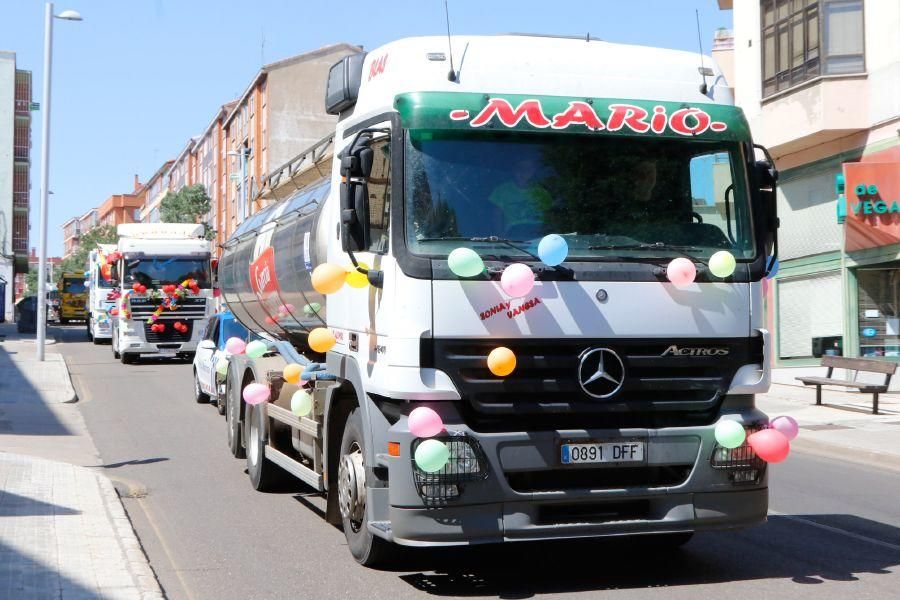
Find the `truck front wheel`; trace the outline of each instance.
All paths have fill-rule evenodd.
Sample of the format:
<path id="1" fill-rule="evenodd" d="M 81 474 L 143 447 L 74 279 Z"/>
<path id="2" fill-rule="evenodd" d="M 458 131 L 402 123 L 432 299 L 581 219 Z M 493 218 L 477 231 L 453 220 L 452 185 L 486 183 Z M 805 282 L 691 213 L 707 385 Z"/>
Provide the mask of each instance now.
<path id="1" fill-rule="evenodd" d="M 229 449 L 233 457 L 238 458 L 245 458 L 245 450 L 242 444 L 240 414 L 240 400 L 239 393 L 228 384 L 226 382 L 225 401 L 225 411 L 227 438 Z"/>
<path id="2" fill-rule="evenodd" d="M 338 499 L 343 529 L 351 553 L 357 562 L 365 566 L 383 565 L 391 560 L 396 551 L 396 546 L 372 534 L 367 528 L 366 505 L 367 493 L 364 457 L 365 449 L 360 408 L 356 408 L 349 415 L 343 432 L 338 469 Z"/>
<path id="3" fill-rule="evenodd" d="M 246 449 L 248 474 L 254 489 L 258 491 L 270 491 L 274 490 L 284 483 L 288 476 L 285 471 L 265 457 L 265 448 L 267 444 L 265 416 L 265 403 L 247 407 L 246 411 L 247 425 L 247 432 Z"/>

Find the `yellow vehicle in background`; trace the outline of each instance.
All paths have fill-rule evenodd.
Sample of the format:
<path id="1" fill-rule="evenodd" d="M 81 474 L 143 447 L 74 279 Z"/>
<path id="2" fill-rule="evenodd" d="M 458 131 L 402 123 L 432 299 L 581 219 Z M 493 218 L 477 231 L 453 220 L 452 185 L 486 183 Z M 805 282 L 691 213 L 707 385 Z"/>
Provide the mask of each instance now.
<path id="1" fill-rule="evenodd" d="M 86 308 L 88 297 L 87 289 L 83 273 L 66 272 L 61 275 L 58 285 L 59 293 L 59 320 L 60 324 L 65 324 L 72 320 L 85 320 L 87 315 Z"/>

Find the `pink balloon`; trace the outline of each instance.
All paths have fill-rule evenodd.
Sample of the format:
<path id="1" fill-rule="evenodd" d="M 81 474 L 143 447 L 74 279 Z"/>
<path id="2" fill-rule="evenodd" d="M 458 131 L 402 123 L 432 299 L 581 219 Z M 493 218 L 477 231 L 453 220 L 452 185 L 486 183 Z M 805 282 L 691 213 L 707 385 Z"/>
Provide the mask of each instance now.
<path id="1" fill-rule="evenodd" d="M 260 404 L 267 401 L 270 396 L 270 390 L 268 386 L 257 383 L 251 383 L 244 388 L 242 395 L 247 404 L 254 405 Z"/>
<path id="2" fill-rule="evenodd" d="M 770 463 L 777 463 L 783 461 L 788 455 L 790 451 L 790 443 L 787 437 L 779 431 L 775 429 L 764 429 L 750 435 L 747 439 L 748 444 L 760 458 Z"/>
<path id="3" fill-rule="evenodd" d="M 666 271 L 666 275 L 670 282 L 676 285 L 686 285 L 691 283 L 695 280 L 696 274 L 696 269 L 692 261 L 684 257 L 680 257 L 672 260 L 668 265 Z"/>
<path id="4" fill-rule="evenodd" d="M 522 297 L 528 294 L 533 288 L 535 279 L 534 274 L 529 266 L 521 263 L 515 263 L 505 268 L 501 276 L 500 286 L 510 297 Z"/>
<path id="5" fill-rule="evenodd" d="M 227 340 L 225 346 L 226 351 L 232 354 L 244 354 L 246 347 L 246 343 L 241 339 L 236 337 L 232 337 Z"/>
<path id="6" fill-rule="evenodd" d="M 414 436 L 422 438 L 430 438 L 440 433 L 444 429 L 444 425 L 440 416 L 431 408 L 421 406 L 414 409 L 410 414 L 408 418 L 408 426 L 410 431 Z"/>
<path id="7" fill-rule="evenodd" d="M 278 311 L 282 313 L 291 313 L 295 311 L 295 308 L 293 304 L 288 303 L 279 306 Z"/>
<path id="8" fill-rule="evenodd" d="M 794 418 L 784 415 L 782 416 L 778 416 L 771 420 L 770 427 L 780 432 L 790 441 L 796 438 L 799 432 L 799 427 L 797 422 Z"/>

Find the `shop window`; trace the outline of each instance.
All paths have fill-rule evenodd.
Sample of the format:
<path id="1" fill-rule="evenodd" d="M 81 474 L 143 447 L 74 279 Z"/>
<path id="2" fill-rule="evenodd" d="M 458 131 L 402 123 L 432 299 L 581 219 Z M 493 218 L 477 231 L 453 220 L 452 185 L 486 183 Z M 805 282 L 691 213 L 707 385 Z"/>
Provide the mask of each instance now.
<path id="1" fill-rule="evenodd" d="M 891 268 L 863 269 L 857 270 L 858 296 L 859 356 L 872 358 L 883 357 L 900 357 L 900 264 Z"/>
<path id="2" fill-rule="evenodd" d="M 821 75 L 859 73 L 864 71 L 863 0 L 760 0 L 761 16 L 761 40 L 763 93 L 765 97 Z"/>
<path id="3" fill-rule="evenodd" d="M 780 359 L 809 358 L 824 354 L 833 354 L 838 350 L 842 350 L 843 314 L 841 276 L 839 270 L 808 276 L 777 280 L 778 321 L 778 350 Z"/>

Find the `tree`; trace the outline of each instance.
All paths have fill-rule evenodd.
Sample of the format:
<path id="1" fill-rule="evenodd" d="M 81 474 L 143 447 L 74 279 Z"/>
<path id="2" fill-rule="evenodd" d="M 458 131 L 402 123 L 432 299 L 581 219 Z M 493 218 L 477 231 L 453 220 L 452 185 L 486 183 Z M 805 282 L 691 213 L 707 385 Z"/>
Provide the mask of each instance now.
<path id="1" fill-rule="evenodd" d="M 202 183 L 181 188 L 178 192 L 168 192 L 160 202 L 160 218 L 163 223 L 195 223 L 202 217 L 210 212 L 211 206 L 211 201 Z M 207 223 L 203 223 L 205 230 L 205 239 L 214 239 L 215 231 Z"/>
<path id="2" fill-rule="evenodd" d="M 83 272 L 87 269 L 89 256 L 90 251 L 96 249 L 98 244 L 117 244 L 118 238 L 115 226 L 111 225 L 100 225 L 89 230 L 85 233 L 81 235 L 78 249 L 71 255 L 63 260 L 60 264 L 57 270 L 58 273 L 67 272 Z"/>
<path id="3" fill-rule="evenodd" d="M 30 266 L 28 271 L 25 276 L 25 282 L 26 288 L 25 295 L 33 295 L 37 294 L 38 288 L 38 272 L 37 267 Z"/>

